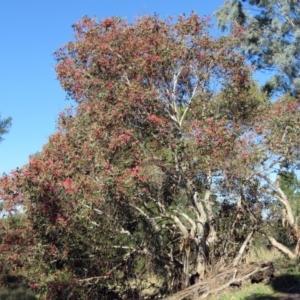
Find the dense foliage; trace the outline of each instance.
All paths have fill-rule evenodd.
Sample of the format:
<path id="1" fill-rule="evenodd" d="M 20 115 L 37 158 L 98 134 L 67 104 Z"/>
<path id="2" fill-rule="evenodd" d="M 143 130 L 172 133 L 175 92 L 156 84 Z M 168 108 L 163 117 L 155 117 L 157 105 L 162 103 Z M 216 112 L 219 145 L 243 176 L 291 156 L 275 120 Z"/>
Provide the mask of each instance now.
<path id="1" fill-rule="evenodd" d="M 296 0 L 279 0 L 275 1 L 271 0 L 226 0 L 224 4 L 217 13 L 219 25 L 223 29 L 230 27 L 235 22 L 244 26 L 246 30 L 244 36 L 245 42 L 243 49 L 245 54 L 258 69 L 264 70 L 273 75 L 271 79 L 266 83 L 264 89 L 269 93 L 273 92 L 290 93 L 295 95 L 299 95 L 300 85 L 300 33 L 299 26 L 300 3 Z"/>
<path id="2" fill-rule="evenodd" d="M 251 79 L 251 71 L 240 52 L 242 28 L 237 26 L 230 37 L 213 38 L 208 34 L 209 26 L 207 20 L 192 14 L 188 17 L 163 21 L 156 16 L 142 17 L 131 24 L 119 18 L 110 18 L 100 21 L 85 17 L 74 26 L 75 40 L 55 52 L 58 78 L 71 99 L 77 104 L 75 109 L 69 108 L 59 116 L 57 132 L 51 136 L 41 152 L 31 157 L 27 165 L 0 179 L 1 197 L 10 216 L 3 224 L 6 229 L 1 232 L 1 269 L 26 274 L 30 285 L 40 296 L 50 299 L 95 299 L 101 295 L 111 295 L 131 299 L 140 295 L 144 283 L 151 272 L 162 279 L 159 293 L 167 295 L 190 284 L 190 273 L 204 278 L 215 268 L 241 263 L 255 235 L 260 232 L 266 234 L 274 245 L 278 243 L 263 224 L 263 211 L 269 211 L 276 201 L 286 210 L 290 226 L 294 226 L 293 215 L 287 196 L 279 183 L 281 172 L 299 168 L 299 152 L 297 139 L 300 126 L 298 101 L 291 97 L 284 97 L 274 103 L 270 102 Z M 299 239 L 299 230 L 295 227 L 293 238 Z M 292 253 L 288 248 L 280 248 L 287 253 Z M 292 255 L 299 255 L 299 246 Z"/>

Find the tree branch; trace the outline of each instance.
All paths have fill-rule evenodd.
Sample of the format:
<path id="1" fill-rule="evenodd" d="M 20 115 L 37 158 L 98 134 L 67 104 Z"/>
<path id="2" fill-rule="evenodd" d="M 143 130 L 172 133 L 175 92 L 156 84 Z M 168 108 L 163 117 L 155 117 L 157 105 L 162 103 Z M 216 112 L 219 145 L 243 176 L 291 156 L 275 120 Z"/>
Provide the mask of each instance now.
<path id="1" fill-rule="evenodd" d="M 267 237 L 269 240 L 272 246 L 273 246 L 281 252 L 287 256 L 291 259 L 295 259 L 297 258 L 295 254 L 285 246 L 278 242 L 275 238 L 271 236 L 267 236 Z"/>

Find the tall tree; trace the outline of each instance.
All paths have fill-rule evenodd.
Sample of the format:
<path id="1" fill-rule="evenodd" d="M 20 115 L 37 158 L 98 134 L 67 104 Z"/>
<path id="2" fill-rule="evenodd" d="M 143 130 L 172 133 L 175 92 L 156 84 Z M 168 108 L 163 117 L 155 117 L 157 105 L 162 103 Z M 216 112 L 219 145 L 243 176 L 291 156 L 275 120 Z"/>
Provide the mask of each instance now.
<path id="1" fill-rule="evenodd" d="M 226 0 L 221 9 L 217 11 L 217 18 L 221 29 L 230 28 L 235 22 L 246 27 L 244 37 L 246 42 L 243 48 L 246 55 L 257 68 L 272 73 L 274 76 L 265 84 L 264 89 L 269 92 L 276 92 L 291 93 L 294 95 L 298 95 L 300 91 L 300 17 L 300 5 L 299 1 L 293 0 L 285 1 L 287 0 L 242 0 Z"/>
<path id="2" fill-rule="evenodd" d="M 33 259 L 39 267 L 39 276 L 31 276 L 32 284 L 51 297 L 96 298 L 109 288 L 115 287 L 118 293 L 130 291 L 129 281 L 141 270 L 151 270 L 164 276 L 161 293 L 171 293 L 188 285 L 190 272 L 205 277 L 212 266 L 240 263 L 245 252 L 262 223 L 261 210 L 277 195 L 272 187 L 274 166 L 284 167 L 298 162 L 295 136 L 299 133 L 299 108 L 291 98 L 270 104 L 251 79 L 251 71 L 238 49 L 240 38 L 238 30 L 229 37 L 213 38 L 208 34 L 208 21 L 193 14 L 187 17 L 164 21 L 155 16 L 144 17 L 131 24 L 119 18 L 110 18 L 100 21 L 85 17 L 75 25 L 75 41 L 69 43 L 56 52 L 58 77 L 63 87 L 78 105 L 75 110 L 69 109 L 60 115 L 57 132 L 51 137 L 38 156 L 32 156 L 26 166 L 1 179 L 1 196 L 7 210 L 13 213 L 19 205 L 24 205 L 24 238 L 32 247 L 22 267 L 31 268 Z M 283 139 L 279 128 L 289 124 Z"/>

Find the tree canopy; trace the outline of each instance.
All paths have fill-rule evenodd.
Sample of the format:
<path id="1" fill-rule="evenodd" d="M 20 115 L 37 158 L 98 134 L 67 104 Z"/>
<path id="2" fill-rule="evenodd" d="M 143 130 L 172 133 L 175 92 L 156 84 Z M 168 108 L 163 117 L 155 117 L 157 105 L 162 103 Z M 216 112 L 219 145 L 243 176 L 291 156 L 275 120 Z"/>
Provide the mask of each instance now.
<path id="1" fill-rule="evenodd" d="M 224 4 L 217 13 L 217 16 L 220 27 L 224 29 L 229 27 L 236 22 L 241 25 L 245 26 L 245 43 L 243 49 L 245 54 L 258 69 L 264 70 L 273 76 L 266 84 L 264 89 L 269 92 L 277 92 L 299 94 L 300 86 L 300 76 L 299 72 L 300 66 L 300 37 L 299 22 L 300 5 L 299 1 L 293 0 L 288 1 L 280 0 L 276 1 L 268 0 L 246 0 L 241 1 L 237 0 L 226 0 Z"/>
<path id="2" fill-rule="evenodd" d="M 25 270 L 30 274 L 30 286 L 49 298 L 92 299 L 109 292 L 131 299 L 139 295 L 150 271 L 161 278 L 160 294 L 170 294 L 189 285 L 191 274 L 205 278 L 213 268 L 240 264 L 256 233 L 264 233 L 276 247 L 279 242 L 264 227 L 262 212 L 277 200 L 286 211 L 289 223 L 294 229 L 294 239 L 300 242 L 300 235 L 288 197 L 279 183 L 283 171 L 299 169 L 299 103 L 292 97 L 283 97 L 273 103 L 259 89 L 252 79 L 251 68 L 240 51 L 242 29 L 238 24 L 229 37 L 212 38 L 209 34 L 210 26 L 207 19 L 192 13 L 189 17 L 180 16 L 177 20 L 162 20 L 157 16 L 144 16 L 132 23 L 119 18 L 110 18 L 100 21 L 86 17 L 74 25 L 75 39 L 55 52 L 57 76 L 62 86 L 77 106 L 60 113 L 57 129 L 39 154 L 31 157 L 27 165 L 0 179 L 0 195 L 6 209 L 13 217 L 2 234 L 3 242 L 0 250 L 5 258 L 1 263 L 2 269 Z M 281 244 L 280 249 L 288 255 L 299 256 L 300 244 L 292 251 Z M 133 287 L 132 281 L 140 283 Z M 18 212 L 21 205 L 24 213 Z"/>

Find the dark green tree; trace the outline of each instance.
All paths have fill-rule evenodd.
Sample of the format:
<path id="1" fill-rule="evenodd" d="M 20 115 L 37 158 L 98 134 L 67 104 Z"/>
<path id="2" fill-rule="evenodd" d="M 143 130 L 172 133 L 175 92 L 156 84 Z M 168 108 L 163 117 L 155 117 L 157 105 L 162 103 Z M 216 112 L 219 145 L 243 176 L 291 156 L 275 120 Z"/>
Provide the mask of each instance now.
<path id="1" fill-rule="evenodd" d="M 7 133 L 9 128 L 11 125 L 11 119 L 10 117 L 5 119 L 1 119 L 1 114 L 0 117 L 0 143 L 3 140 L 2 135 L 6 134 Z"/>
<path id="2" fill-rule="evenodd" d="M 245 27 L 245 43 L 243 50 L 249 60 L 260 70 L 269 71 L 272 77 L 264 86 L 264 90 L 270 93 L 275 92 L 290 93 L 294 95 L 298 95 L 300 91 L 300 20 L 299 16 L 300 12 L 300 1 L 292 0 L 287 1 L 283 0 L 272 1 L 274 0 L 226 0 L 223 6 L 218 10 L 216 14 L 219 25 L 222 30 L 231 29 L 237 24 Z"/>

